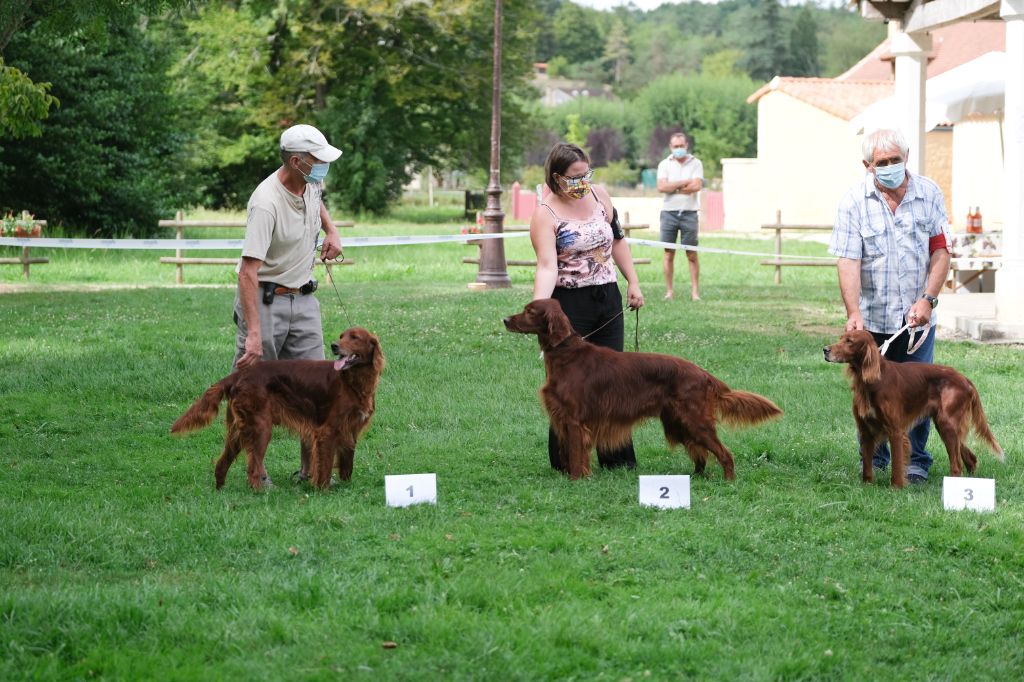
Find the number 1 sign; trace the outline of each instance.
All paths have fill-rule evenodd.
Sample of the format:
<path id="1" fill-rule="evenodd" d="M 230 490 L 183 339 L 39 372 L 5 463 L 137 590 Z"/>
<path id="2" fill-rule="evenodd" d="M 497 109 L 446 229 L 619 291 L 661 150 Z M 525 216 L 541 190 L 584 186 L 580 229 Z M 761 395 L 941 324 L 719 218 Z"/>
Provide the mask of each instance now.
<path id="1" fill-rule="evenodd" d="M 436 483 L 436 474 L 428 474 L 392 475 L 385 475 L 385 492 L 387 505 L 393 507 L 404 507 L 419 503 L 436 504 L 437 500 Z"/>
<path id="2" fill-rule="evenodd" d="M 640 475 L 639 480 L 639 503 L 643 506 L 651 506 L 661 508 L 690 508 L 690 477 L 686 475 Z"/>

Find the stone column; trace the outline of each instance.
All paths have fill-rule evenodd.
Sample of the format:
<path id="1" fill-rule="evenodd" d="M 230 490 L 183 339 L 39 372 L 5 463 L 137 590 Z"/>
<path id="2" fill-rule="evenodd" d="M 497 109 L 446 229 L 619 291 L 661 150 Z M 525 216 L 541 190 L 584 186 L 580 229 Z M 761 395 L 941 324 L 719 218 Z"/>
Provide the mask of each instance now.
<path id="1" fill-rule="evenodd" d="M 1024 325 L 1024 222 L 1024 135 L 1024 0 L 1001 0 L 1000 14 L 1005 23 L 1006 33 L 1006 75 L 1003 131 L 1004 143 L 1004 163 L 1005 201 L 1002 251 L 1003 263 L 997 272 L 995 293 L 997 322 L 1006 325 Z"/>
<path id="2" fill-rule="evenodd" d="M 895 59 L 895 96 L 900 114 L 899 120 L 893 121 L 893 125 L 903 133 L 909 145 L 910 153 L 907 167 L 913 173 L 922 173 L 925 166 L 926 153 L 925 144 L 925 85 L 927 65 L 927 57 L 932 48 L 932 40 L 930 34 L 924 32 L 906 33 L 902 31 L 895 31 L 890 38 L 891 52 Z"/>

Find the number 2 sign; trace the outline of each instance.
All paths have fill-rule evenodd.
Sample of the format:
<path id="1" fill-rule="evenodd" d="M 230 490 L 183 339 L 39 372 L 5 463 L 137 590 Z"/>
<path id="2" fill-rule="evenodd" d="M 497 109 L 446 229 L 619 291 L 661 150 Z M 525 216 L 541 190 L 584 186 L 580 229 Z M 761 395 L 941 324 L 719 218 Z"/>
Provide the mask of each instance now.
<path id="1" fill-rule="evenodd" d="M 639 480 L 639 502 L 641 506 L 651 506 L 661 508 L 690 508 L 690 477 L 686 475 L 640 475 Z"/>

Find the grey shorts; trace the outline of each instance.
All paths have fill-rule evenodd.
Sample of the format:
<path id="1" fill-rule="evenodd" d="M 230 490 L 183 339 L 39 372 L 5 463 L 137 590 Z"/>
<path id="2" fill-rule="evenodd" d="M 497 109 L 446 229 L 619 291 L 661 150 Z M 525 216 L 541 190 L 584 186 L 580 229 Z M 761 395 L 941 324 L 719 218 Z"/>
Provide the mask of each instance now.
<path id="1" fill-rule="evenodd" d="M 321 360 L 325 358 L 322 323 L 319 302 L 313 294 L 276 295 L 270 306 L 259 300 L 257 304 L 260 318 L 260 329 L 263 345 L 263 360 L 290 359 L 306 359 Z M 237 328 L 235 357 L 232 367 L 244 353 L 247 328 L 239 300 L 236 293 L 233 315 Z"/>
<path id="2" fill-rule="evenodd" d="M 698 211 L 688 210 L 686 211 L 660 211 L 660 242 L 676 244 L 678 234 L 680 244 L 690 246 L 698 246 Z"/>

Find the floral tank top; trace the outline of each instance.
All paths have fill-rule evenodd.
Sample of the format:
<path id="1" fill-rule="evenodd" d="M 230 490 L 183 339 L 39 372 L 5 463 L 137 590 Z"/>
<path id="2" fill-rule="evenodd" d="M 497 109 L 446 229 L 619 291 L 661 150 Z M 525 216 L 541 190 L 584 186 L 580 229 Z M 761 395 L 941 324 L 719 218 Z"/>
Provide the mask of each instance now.
<path id="1" fill-rule="evenodd" d="M 612 257 L 613 235 L 603 204 L 594 196 L 595 206 L 591 215 L 584 219 L 572 219 L 559 217 L 547 204 L 543 204 L 555 219 L 555 229 L 557 264 L 556 287 L 572 289 L 617 282 Z"/>

